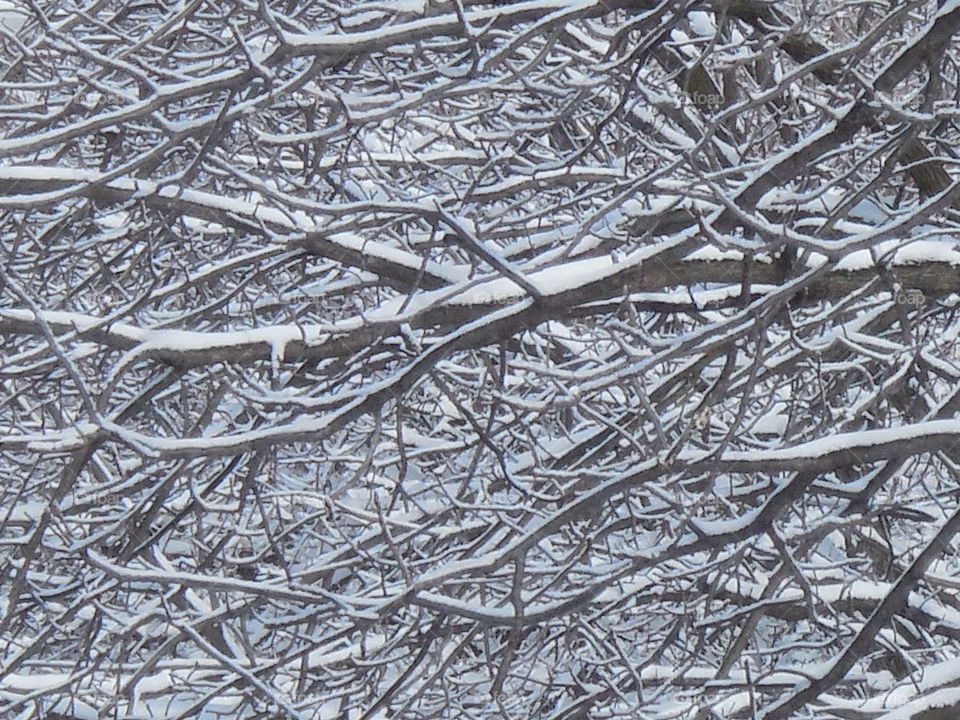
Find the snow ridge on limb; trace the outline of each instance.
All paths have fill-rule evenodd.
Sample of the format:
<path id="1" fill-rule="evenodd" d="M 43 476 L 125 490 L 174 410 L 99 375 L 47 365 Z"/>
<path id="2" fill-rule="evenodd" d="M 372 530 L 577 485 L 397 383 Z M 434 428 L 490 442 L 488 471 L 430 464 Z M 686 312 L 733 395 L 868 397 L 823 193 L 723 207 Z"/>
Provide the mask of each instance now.
<path id="1" fill-rule="evenodd" d="M 510 281 L 488 280 L 454 285 L 441 294 L 421 295 L 415 309 L 392 317 L 384 310 L 329 325 L 296 325 L 267 327 L 244 331 L 180 331 L 138 327 L 78 313 L 51 311 L 43 313 L 44 321 L 59 333 L 75 333 L 76 338 L 126 350 L 139 348 L 138 355 L 182 367 L 228 362 L 242 364 L 270 358 L 276 343 L 282 343 L 287 362 L 349 354 L 381 334 L 404 323 L 423 329 L 446 327 L 525 297 L 523 289 Z M 724 259 L 722 254 L 706 259 L 701 251 L 668 265 L 648 250 L 617 262 L 604 258 L 576 260 L 531 272 L 529 277 L 542 283 L 533 296 L 539 300 L 538 307 L 528 311 L 540 319 L 586 316 L 607 311 L 606 302 L 623 303 L 625 290 L 629 301 L 677 308 L 704 309 L 721 297 L 739 298 L 741 291 L 737 283 L 721 291 L 641 295 L 680 283 L 689 285 L 738 281 L 744 265 L 741 258 Z M 878 277 L 880 269 L 893 272 L 906 291 L 928 302 L 960 291 L 960 254 L 941 243 L 919 243 L 897 250 L 891 260 L 875 265 L 869 253 L 852 254 L 819 280 L 805 285 L 798 293 L 799 303 L 812 303 L 844 295 Z M 0 331 L 39 335 L 41 329 L 30 309 L 0 309 Z M 770 263 L 760 263 L 754 268 L 752 281 L 771 290 L 778 270 Z M 357 244 L 359 263 L 368 268 L 376 263 L 377 251 L 365 242 Z M 454 282 L 457 274 L 448 270 L 435 274 L 437 282 Z M 402 257 L 387 276 L 410 278 L 398 269 L 404 265 Z M 331 249 L 321 253 L 343 261 L 343 256 Z M 397 259 L 393 249 L 386 249 L 379 257 Z M 429 287 L 430 275 L 423 273 L 416 279 Z M 330 247 L 349 247 L 336 238 Z"/>

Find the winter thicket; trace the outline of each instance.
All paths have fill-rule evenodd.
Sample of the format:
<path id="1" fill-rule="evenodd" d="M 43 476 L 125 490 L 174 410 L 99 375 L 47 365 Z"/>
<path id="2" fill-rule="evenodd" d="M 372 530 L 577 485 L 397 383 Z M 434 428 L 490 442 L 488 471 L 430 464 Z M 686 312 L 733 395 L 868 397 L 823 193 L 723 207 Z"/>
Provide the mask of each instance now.
<path id="1" fill-rule="evenodd" d="M 960 175 L 957 171 L 960 2 L 859 1 L 429 0 L 307 2 L 295 0 L 17 0 L 0 6 L 0 718 L 374 718 L 913 719 L 951 718 L 960 706 L 960 316 Z"/>

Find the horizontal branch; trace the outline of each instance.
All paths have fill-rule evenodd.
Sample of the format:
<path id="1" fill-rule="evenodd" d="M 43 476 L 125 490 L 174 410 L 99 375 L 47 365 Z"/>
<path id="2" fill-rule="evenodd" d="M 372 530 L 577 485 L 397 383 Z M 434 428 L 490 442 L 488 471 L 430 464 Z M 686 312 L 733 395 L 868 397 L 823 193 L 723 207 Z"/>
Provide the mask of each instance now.
<path id="1" fill-rule="evenodd" d="M 425 294 L 423 308 L 394 315 L 385 308 L 332 325 L 286 324 L 239 331 L 205 332 L 142 328 L 128 323 L 108 323 L 96 316 L 56 311 L 43 313 L 43 321 L 57 334 L 75 333 L 77 339 L 120 350 L 138 349 L 138 355 L 180 367 L 194 367 L 220 363 L 246 363 L 274 359 L 291 362 L 346 356 L 396 331 L 406 322 L 414 328 L 446 331 L 500 309 L 527 300 L 524 290 L 505 278 L 464 286 L 460 294 L 448 290 L 432 305 Z M 542 293 L 542 302 L 526 310 L 522 322 L 513 322 L 519 329 L 536 325 L 546 320 L 605 314 L 628 302 L 651 312 L 675 313 L 696 312 L 740 303 L 743 262 L 737 259 L 711 260 L 684 259 L 668 263 L 653 255 L 651 260 L 617 268 L 615 261 L 603 257 L 568 263 L 531 274 L 532 279 L 578 276 L 574 284 L 550 287 Z M 895 301 L 914 306 L 960 292 L 960 270 L 952 253 L 939 258 L 916 262 L 909 258 L 884 269 L 901 288 Z M 846 270 L 842 264 L 807 285 L 797 299 L 801 304 L 840 299 L 877 280 L 880 271 L 875 265 Z M 29 309 L 0 309 L 0 334 L 42 335 L 42 325 Z M 778 268 L 772 263 L 754 262 L 751 269 L 752 293 L 766 294 L 778 288 Z M 704 285 L 723 286 L 708 290 L 697 288 Z M 672 287 L 680 289 L 667 292 L 657 292 Z M 493 333 L 502 340 L 507 335 Z"/>

